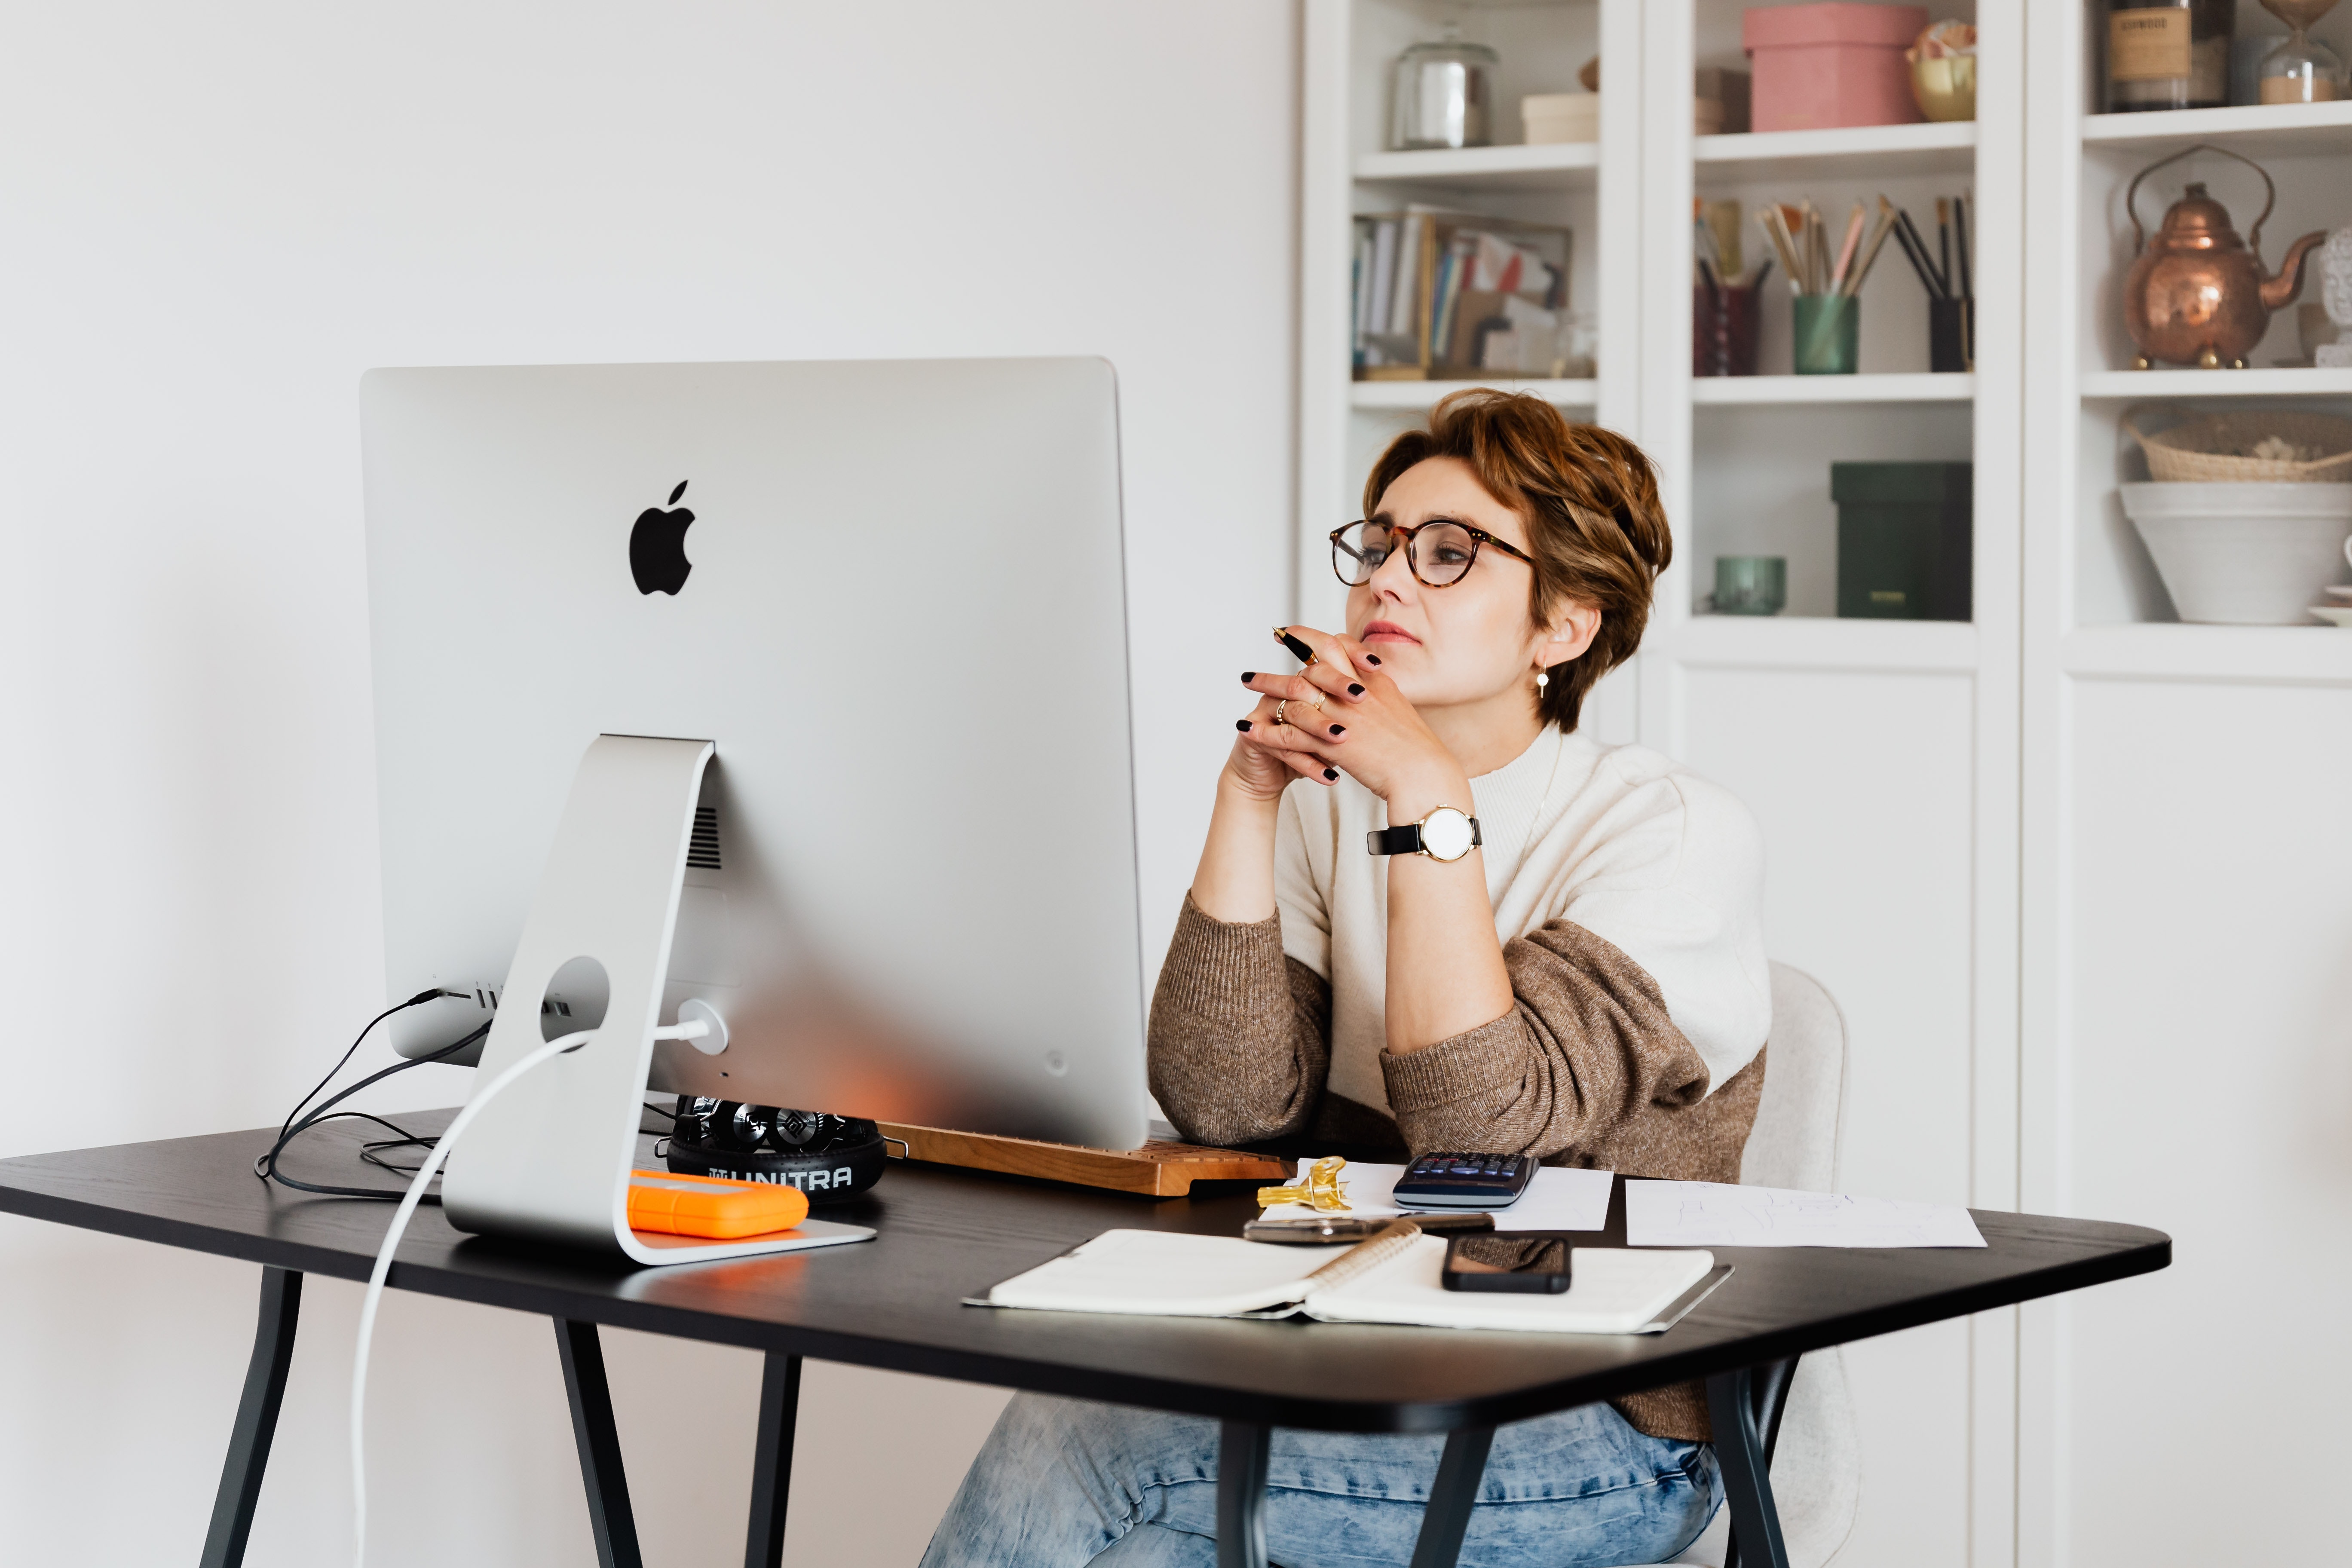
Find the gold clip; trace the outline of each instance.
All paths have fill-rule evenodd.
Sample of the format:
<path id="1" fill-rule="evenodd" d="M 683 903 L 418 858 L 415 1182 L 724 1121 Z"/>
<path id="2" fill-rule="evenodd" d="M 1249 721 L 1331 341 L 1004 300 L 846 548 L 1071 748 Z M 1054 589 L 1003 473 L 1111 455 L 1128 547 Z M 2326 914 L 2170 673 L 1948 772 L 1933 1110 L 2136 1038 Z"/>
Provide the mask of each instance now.
<path id="1" fill-rule="evenodd" d="M 1262 1207 L 1282 1205 L 1306 1205 L 1320 1212 L 1349 1209 L 1339 1173 L 1347 1163 L 1342 1157 L 1331 1156 L 1316 1161 L 1293 1185 L 1260 1188 L 1256 1198 Z"/>

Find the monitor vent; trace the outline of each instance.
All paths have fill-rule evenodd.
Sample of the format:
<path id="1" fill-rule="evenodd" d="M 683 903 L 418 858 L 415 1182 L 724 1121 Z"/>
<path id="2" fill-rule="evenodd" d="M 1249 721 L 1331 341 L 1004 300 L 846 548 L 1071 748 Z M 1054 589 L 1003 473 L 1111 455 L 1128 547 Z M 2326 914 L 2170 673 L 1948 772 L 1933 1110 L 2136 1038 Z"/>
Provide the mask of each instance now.
<path id="1" fill-rule="evenodd" d="M 687 860 L 688 868 L 715 870 L 722 869 L 719 849 L 717 809 L 712 806 L 699 806 L 696 809 Z"/>

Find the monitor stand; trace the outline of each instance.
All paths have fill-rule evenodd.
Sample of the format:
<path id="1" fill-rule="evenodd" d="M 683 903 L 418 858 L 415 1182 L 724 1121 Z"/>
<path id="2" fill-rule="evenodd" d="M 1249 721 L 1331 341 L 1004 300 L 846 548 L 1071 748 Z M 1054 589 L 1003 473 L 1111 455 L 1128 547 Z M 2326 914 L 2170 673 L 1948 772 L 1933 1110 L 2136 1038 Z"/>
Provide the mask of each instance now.
<path id="1" fill-rule="evenodd" d="M 688 1263 L 799 1250 L 871 1238 L 872 1228 L 809 1218 L 791 1231 L 724 1242 L 635 1232 L 627 1225 L 626 1202 L 698 794 L 716 746 L 709 742 L 602 734 L 590 745 L 578 768 L 481 1058 L 475 1089 L 552 1037 L 541 1031 L 541 1004 L 558 970 L 584 956 L 603 966 L 608 1002 L 593 1039 L 527 1072 L 480 1111 L 450 1158 L 443 1186 L 444 1209 L 454 1226 L 473 1233 L 616 1253 L 643 1265 Z M 580 1021 L 567 1018 L 554 1033 L 566 1032 Z"/>

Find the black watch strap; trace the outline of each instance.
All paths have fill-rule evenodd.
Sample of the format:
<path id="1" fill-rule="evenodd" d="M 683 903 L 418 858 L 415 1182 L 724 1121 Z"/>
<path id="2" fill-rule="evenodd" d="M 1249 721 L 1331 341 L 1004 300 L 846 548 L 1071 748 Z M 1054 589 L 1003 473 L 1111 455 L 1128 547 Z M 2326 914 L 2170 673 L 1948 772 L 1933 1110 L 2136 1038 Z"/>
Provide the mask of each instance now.
<path id="1" fill-rule="evenodd" d="M 1410 823 L 1400 826 L 1370 830 L 1367 835 L 1368 853 L 1376 856 L 1407 855 L 1419 852 L 1422 847 L 1422 831 L 1419 823 Z M 1468 817 L 1472 832 L 1472 847 L 1483 847 L 1483 838 L 1478 818 Z"/>

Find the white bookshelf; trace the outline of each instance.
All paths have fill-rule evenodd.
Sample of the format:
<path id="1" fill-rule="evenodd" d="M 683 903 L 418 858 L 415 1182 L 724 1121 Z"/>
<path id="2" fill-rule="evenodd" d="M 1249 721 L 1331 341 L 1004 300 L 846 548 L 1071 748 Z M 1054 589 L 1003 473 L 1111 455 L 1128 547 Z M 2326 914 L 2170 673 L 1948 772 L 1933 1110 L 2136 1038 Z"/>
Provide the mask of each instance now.
<path id="1" fill-rule="evenodd" d="M 1696 405 L 1737 405 L 1904 403 L 1969 403 L 1976 395 L 1976 377 L 1972 374 L 1920 372 L 1844 375 L 1772 375 L 1692 378 L 1689 394 Z"/>
<path id="2" fill-rule="evenodd" d="M 2117 493 L 2146 467 L 2119 424 L 2127 412 L 2291 406 L 2352 412 L 2352 372 L 2280 365 L 2299 354 L 2293 309 L 2278 312 L 2245 370 L 2133 369 L 2119 294 L 2134 245 L 2124 197 L 2134 176 L 2162 158 L 2201 143 L 2261 161 L 2278 187 L 2260 247 L 2273 268 L 2296 235 L 2352 223 L 2352 103 L 2117 114 L 2097 113 L 2098 34 L 2088 5 L 2031 5 L 2025 243 L 2021 624 L 2015 1169 L 2022 1207 L 2091 1213 L 2159 1183 L 2161 1126 L 2207 1114 L 2233 1155 L 2194 1198 L 2176 1192 L 2141 1209 L 2147 1221 L 2182 1236 L 2227 1237 L 2234 1258 L 2289 1257 L 2297 1233 L 2266 1207 L 2298 1173 L 2251 1110 L 2216 1107 L 2184 1079 L 2224 1032 L 2246 1073 L 2292 1076 L 2314 1046 L 2302 1016 L 2323 1007 L 2342 952 L 2298 951 L 2292 931 L 2351 917 L 2352 847 L 2327 829 L 2340 789 L 2300 795 L 2294 781 L 2352 776 L 2352 634 L 2323 625 L 2242 626 L 2180 624 Z M 2232 1265 L 2184 1254 L 2164 1291 L 2130 1304 L 2086 1300 L 2017 1315 L 2016 1493 L 2009 1524 L 2019 1563 L 2218 1559 L 2237 1550 L 2222 1511 L 2186 1506 L 2147 1517 L 2145 1498 L 2186 1496 L 2216 1449 L 2199 1436 L 2173 1445 L 2147 1434 L 2208 1432 L 2229 1389 L 2227 1421 L 2297 1444 L 2329 1440 L 2260 1369 L 2261 1354 L 2214 1309 Z M 2148 177 L 2139 218 L 2152 229 L 2189 181 L 2205 181 L 2244 235 L 2263 202 L 2261 179 L 2229 159 L 2202 155 Z M 2194 973 L 2202 950 L 2241 954 L 2231 981 L 2258 1001 L 2222 1027 L 2201 984 L 2182 984 L 2149 1008 L 2166 974 Z M 2231 1344 L 2208 1362 L 2194 1388 L 2134 1394 L 2154 1344 Z M 2158 1090 L 2121 1102 L 2098 1086 L 2122 1051 Z M 2265 1535 L 2259 1554 L 2287 1561 L 2320 1547 L 2324 1531 L 2293 1527 Z M 2341 54 L 2352 47 L 2352 15 L 2340 7 L 2316 31 Z M 2240 36 L 2284 31 L 2250 0 L 2236 8 Z M 2269 1270 L 2273 1289 L 2313 1289 L 2305 1269 Z"/>
<path id="3" fill-rule="evenodd" d="M 2352 100 L 2320 104 L 2249 106 L 2217 109 L 2114 114 L 2084 113 L 2081 120 L 2080 137 L 2085 145 L 2137 145 L 2160 142 L 2211 142 L 2251 156 L 2294 153 L 2314 142 L 2331 140 L 2352 129 Z M 2341 28 L 2322 28 L 2325 35 Z"/>
<path id="4" fill-rule="evenodd" d="M 1608 72 L 1600 142 L 1391 155 L 1380 147 L 1384 60 L 1445 15 L 1434 0 L 1307 0 L 1301 391 L 1301 616 L 1328 624 L 1341 614 L 1323 536 L 1352 511 L 1372 455 L 1454 383 L 1349 383 L 1347 367 L 1348 213 L 1416 199 L 1506 214 L 1572 211 L 1581 295 L 1603 323 L 1593 380 L 1519 384 L 1571 413 L 1633 435 L 1657 461 L 1677 543 L 1638 661 L 1596 692 L 1587 728 L 1660 748 L 1733 787 L 1765 824 L 1772 950 L 1821 976 L 1851 1027 L 1844 1184 L 1924 1198 L 2138 1219 L 2188 1237 L 2178 1268 L 2129 1300 L 2095 1293 L 1846 1349 L 1868 1449 L 1862 1517 L 1837 1568 L 2009 1568 L 2074 1562 L 2313 1556 L 2333 1545 L 2326 1510 L 2252 1538 L 2228 1506 L 2146 1509 L 2145 1496 L 2198 1497 L 2226 1452 L 2192 1435 L 2264 1427 L 2286 1452 L 2332 1455 L 2336 1436 L 2235 1331 L 2217 1257 L 2250 1236 L 2264 1259 L 2308 1257 L 2250 1176 L 2174 1183 L 2166 1120 L 2222 1140 L 2229 1173 L 2273 1166 L 2298 1182 L 2321 1125 L 2281 1140 L 2270 1102 L 2218 1108 L 2199 1096 L 2214 1053 L 2289 1084 L 2340 1053 L 2341 939 L 2352 926 L 2352 845 L 2340 804 L 2352 770 L 2352 631 L 2179 625 L 2116 488 L 2142 472 L 2119 421 L 2129 409 L 2307 405 L 2352 415 L 2352 372 L 2289 367 L 2291 310 L 2243 371 L 2133 370 L 2116 293 L 2132 246 L 2122 197 L 2138 169 L 2200 142 L 2263 161 L 2280 187 L 2262 247 L 2272 266 L 2295 235 L 2352 221 L 2352 103 L 2105 116 L 2092 112 L 2099 13 L 2088 0 L 1963 0 L 1932 6 L 1980 30 L 1979 119 L 1967 124 L 1693 136 L 1691 67 L 1737 64 L 1745 0 L 1592 0 L 1472 7 L 1465 31 L 1498 43 L 1557 35 L 1502 95 L 1558 88 L 1592 49 L 1639 70 Z M 1861 375 L 1799 378 L 1786 373 L 1785 291 L 1767 307 L 1762 376 L 1693 379 L 1689 286 L 1692 198 L 1813 199 L 1832 217 L 1883 191 L 1924 221 L 1937 194 L 1974 195 L 1978 360 L 1972 375 L 1928 373 L 1922 289 L 1891 244 L 1864 293 Z M 1826 465 L 1865 458 L 1966 458 L 1975 465 L 1973 621 L 1959 624 L 1836 619 L 1828 613 L 1834 536 Z M 1788 555 L 1791 611 L 1756 619 L 1696 613 L 1718 552 Z M 2245 231 L 2261 199 L 2260 181 L 2222 159 L 2152 178 L 2140 206 L 2152 225 L 2186 179 L 2206 179 Z M 2217 1345 L 2212 1373 L 2150 1382 L 2144 1370 L 2180 1342 Z M 2231 1005 L 2216 1017 L 2172 974 L 2225 967 Z M 2318 30 L 2352 57 L 2352 4 Z M 2280 30 L 2251 0 L 2239 0 L 2240 32 Z"/>
<path id="5" fill-rule="evenodd" d="M 1526 379 L 1497 377 L 1476 381 L 1439 381 L 1355 382 L 1349 385 L 1349 405 L 1358 410 L 1425 410 L 1450 392 L 1471 387 L 1492 387 L 1531 394 L 1565 409 L 1588 410 L 1597 405 L 1600 382 L 1594 378 L 1565 379 Z"/>
<path id="6" fill-rule="evenodd" d="M 1739 0 L 1578 0 L 1460 11 L 1465 36 L 1508 47 L 1555 35 L 1500 92 L 1508 138 L 1519 92 L 1560 89 L 1596 49 L 1605 62 L 1601 140 L 1570 146 L 1391 153 L 1381 145 L 1387 60 L 1448 15 L 1438 0 L 1307 0 L 1302 210 L 1299 616 L 1337 625 L 1345 597 L 1328 568 L 1328 530 L 1355 515 L 1365 473 L 1381 446 L 1458 383 L 1349 379 L 1349 215 L 1420 200 L 1576 228 L 1574 306 L 1601 322 L 1596 375 L 1570 382 L 1503 382 L 1637 439 L 1656 461 L 1677 544 L 1637 661 L 1597 689 L 1585 725 L 1604 741 L 1638 739 L 1724 780 L 1763 817 L 1773 859 L 1775 952 L 1822 975 L 1855 1028 L 1845 1179 L 1856 1188 L 2006 1207 L 2014 1204 L 2019 552 L 2023 0 L 1961 0 L 1987 37 L 1979 121 L 1795 132 L 1693 135 L 1693 68 L 1738 65 Z M 1978 367 L 1973 374 L 1929 372 L 1925 293 L 1891 241 L 1864 292 L 1860 375 L 1789 375 L 1789 292 L 1769 282 L 1759 376 L 1695 380 L 1691 367 L 1691 217 L 1695 195 L 1759 204 L 1810 195 L 1833 217 L 1883 192 L 1932 225 L 1933 197 L 1971 192 L 1977 204 Z M 1997 1324 L 1896 1339 L 1847 1352 L 1874 1449 L 1863 1518 L 1842 1568 L 1918 1562 L 1923 1541 L 1953 1542 L 2013 1506 L 2014 1385 L 2000 1370 L 2013 1342 Z M 1977 468 L 1974 620 L 1959 624 L 1835 618 L 1831 463 L 1879 458 L 1971 460 Z M 1696 614 L 1718 553 L 1789 555 L 1790 613 L 1755 618 Z M 1985 1434 L 1967 1466 L 1929 1462 L 1954 1430 Z"/>
<path id="7" fill-rule="evenodd" d="M 1855 671 L 1886 674 L 1974 674 L 1979 663 L 1979 639 L 1973 623 L 1878 620 L 1853 621 L 1801 616 L 1748 616 L 1712 615 L 1695 616 L 1662 634 L 1675 661 L 1686 668 L 1798 672 Z"/>
<path id="8" fill-rule="evenodd" d="M 2212 371 L 2172 368 L 2084 372 L 2078 389 L 2083 399 L 2134 402 L 2151 399 L 2324 398 L 2352 397 L 2352 369 L 2279 368 Z"/>
<path id="9" fill-rule="evenodd" d="M 2141 624 L 2081 627 L 2066 636 L 2058 651 L 2058 661 L 2068 677 L 2142 681 L 2183 681 L 2240 685 L 2352 685 L 2352 633 L 2315 621 L 2305 626 L 2233 626 Z"/>
<path id="10" fill-rule="evenodd" d="M 1360 183 L 1422 185 L 1467 191 L 1590 189 L 1597 181 L 1600 160 L 1598 143 L 1563 143 L 1447 150 L 1365 153 L 1355 158 L 1354 177 Z"/>
<path id="11" fill-rule="evenodd" d="M 1891 177 L 1932 174 L 1966 174 L 1973 172 L 1978 126 L 1970 121 L 1782 132 L 1711 134 L 1693 138 L 1693 161 L 1712 174 L 1735 170 L 1758 177 L 1775 179 L 1814 177 L 1829 171 Z"/>

